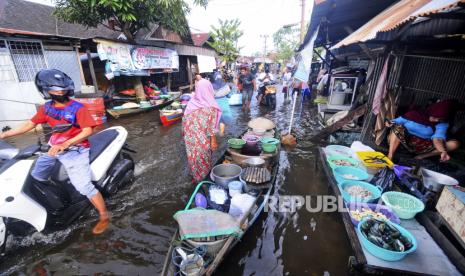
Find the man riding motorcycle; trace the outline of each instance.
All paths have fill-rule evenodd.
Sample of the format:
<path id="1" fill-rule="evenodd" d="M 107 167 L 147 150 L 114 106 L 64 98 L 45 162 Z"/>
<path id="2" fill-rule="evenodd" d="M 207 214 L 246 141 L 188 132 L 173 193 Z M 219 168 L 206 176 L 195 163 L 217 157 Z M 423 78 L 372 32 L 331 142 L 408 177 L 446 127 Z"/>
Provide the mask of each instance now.
<path id="1" fill-rule="evenodd" d="M 259 75 L 258 79 L 260 84 L 259 85 L 257 100 L 259 105 L 261 103 L 264 96 L 265 96 L 266 86 L 272 84 L 270 83 L 274 82 L 274 78 L 273 74 L 270 73 L 268 69 L 266 70 Z"/>
<path id="2" fill-rule="evenodd" d="M 93 132 L 93 127 L 96 125 L 88 110 L 80 103 L 69 98 L 74 95 L 74 83 L 70 77 L 63 72 L 55 69 L 46 69 L 38 72 L 35 79 L 35 83 L 39 91 L 45 99 L 51 99 L 51 101 L 46 102 L 30 120 L 19 127 L 0 134 L 0 140 L 25 133 L 33 129 L 39 124 L 48 123 L 52 128 L 56 125 L 61 124 L 72 124 L 71 128 L 64 133 L 53 133 L 49 141 L 50 148 L 47 154 L 41 155 L 38 159 L 31 173 L 35 181 L 44 182 L 48 180 L 57 161 L 61 162 L 65 168 L 71 182 L 75 189 L 87 197 L 100 214 L 99 222 L 93 227 L 93 234 L 99 234 L 105 231 L 109 224 L 109 215 L 106 208 L 104 200 L 101 194 L 91 182 L 91 173 L 89 161 L 89 142 L 87 139 Z"/>

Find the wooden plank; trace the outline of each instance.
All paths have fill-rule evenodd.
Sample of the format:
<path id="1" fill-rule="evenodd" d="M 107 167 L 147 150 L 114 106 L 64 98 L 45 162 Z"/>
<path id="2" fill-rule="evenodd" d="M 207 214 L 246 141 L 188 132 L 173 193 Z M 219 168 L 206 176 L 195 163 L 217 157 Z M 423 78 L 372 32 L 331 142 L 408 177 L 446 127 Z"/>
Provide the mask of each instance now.
<path id="1" fill-rule="evenodd" d="M 419 213 L 416 217 L 419 223 L 424 226 L 426 230 L 438 244 L 447 256 L 460 272 L 465 275 L 465 258 L 456 248 L 444 235 L 434 223 L 430 219 L 426 213 Z"/>
<path id="2" fill-rule="evenodd" d="M 88 59 L 88 63 L 91 75 L 92 81 L 92 85 L 93 83 L 95 93 L 99 92 L 98 91 L 98 85 L 95 73 L 95 71 L 92 59 L 90 50 L 86 50 L 86 54 Z"/>
<path id="3" fill-rule="evenodd" d="M 341 212 L 341 214 L 348 238 L 354 252 L 356 260 L 359 265 L 366 265 L 367 261 L 363 252 L 361 245 L 354 227 L 351 220 L 350 216 L 348 212 Z M 339 198 L 343 198 L 341 194 L 335 179 L 326 161 L 326 156 L 322 148 L 319 146 L 320 159 L 324 172 L 332 189 L 334 194 Z"/>
<path id="4" fill-rule="evenodd" d="M 168 276 L 170 271 L 171 262 L 171 258 L 170 258 L 174 249 L 174 241 L 175 241 L 177 236 L 178 236 L 179 229 L 176 229 L 176 230 L 169 244 L 170 244 L 170 246 L 168 250 L 167 257 L 166 257 L 164 262 L 162 271 L 161 275 L 164 276 Z"/>
<path id="5" fill-rule="evenodd" d="M 318 133 L 312 137 L 311 136 L 310 141 L 317 143 L 318 143 L 323 139 L 341 128 L 352 121 L 365 114 L 367 108 L 366 104 L 363 104 L 355 109 L 350 111 L 346 116 L 330 126 L 327 127 L 323 129 Z"/>

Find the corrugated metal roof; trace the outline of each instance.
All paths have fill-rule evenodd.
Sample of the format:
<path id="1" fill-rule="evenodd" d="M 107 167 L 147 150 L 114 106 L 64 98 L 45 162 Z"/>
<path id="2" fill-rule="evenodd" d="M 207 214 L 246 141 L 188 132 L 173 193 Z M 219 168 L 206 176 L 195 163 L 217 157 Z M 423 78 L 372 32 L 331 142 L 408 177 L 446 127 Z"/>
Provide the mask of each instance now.
<path id="1" fill-rule="evenodd" d="M 379 14 L 367 23 L 332 47 L 334 49 L 352 44 L 354 43 L 363 42 L 376 38 L 378 33 L 390 31 L 418 18 L 432 14 L 442 12 L 446 12 L 450 9 L 457 7 L 461 3 L 465 3 L 465 0 L 402 0 L 388 8 Z"/>
<path id="2" fill-rule="evenodd" d="M 299 48 L 299 52 L 307 45 L 316 29 L 320 26 L 320 31 L 316 39 L 315 44 L 317 46 L 325 45 L 329 43 L 335 43 L 343 39 L 348 35 L 347 28 L 354 30 L 357 29 L 398 0 L 315 0 L 311 14 L 311 18 L 307 32 L 303 43 Z"/>
<path id="3" fill-rule="evenodd" d="M 37 36 L 44 37 L 59 38 L 75 40 L 78 40 L 78 38 L 77 38 L 66 36 L 51 34 L 47 34 L 45 33 L 28 31 L 5 28 L 1 28 L 0 26 L 0 36 L 1 34 L 12 35 L 20 35 Z"/>
<path id="4" fill-rule="evenodd" d="M 193 42 L 195 46 L 203 46 L 204 43 L 210 38 L 210 34 L 208 33 L 191 33 L 191 35 Z"/>

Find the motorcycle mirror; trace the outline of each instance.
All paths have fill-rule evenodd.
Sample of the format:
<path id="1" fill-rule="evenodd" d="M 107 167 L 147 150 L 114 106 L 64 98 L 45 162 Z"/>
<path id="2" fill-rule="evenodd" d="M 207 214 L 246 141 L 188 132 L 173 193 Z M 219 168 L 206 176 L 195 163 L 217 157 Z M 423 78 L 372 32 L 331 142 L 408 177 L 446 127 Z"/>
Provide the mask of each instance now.
<path id="1" fill-rule="evenodd" d="M 57 125 L 52 128 L 52 132 L 55 133 L 61 133 L 65 132 L 70 129 L 71 129 L 73 125 L 71 124 L 59 124 Z"/>

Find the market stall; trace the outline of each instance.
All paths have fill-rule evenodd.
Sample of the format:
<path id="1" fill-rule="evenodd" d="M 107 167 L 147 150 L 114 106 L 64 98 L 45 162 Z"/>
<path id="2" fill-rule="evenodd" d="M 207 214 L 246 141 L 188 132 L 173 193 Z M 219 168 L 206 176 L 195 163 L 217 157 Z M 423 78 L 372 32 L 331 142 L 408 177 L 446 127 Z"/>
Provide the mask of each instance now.
<path id="1" fill-rule="evenodd" d="M 380 167 L 376 168 L 366 166 L 366 162 L 378 159 L 360 158 L 360 153 L 347 147 L 339 146 L 331 146 L 326 148 L 319 148 L 319 153 L 323 170 L 335 195 L 344 199 L 344 206 L 349 210 L 341 213 L 349 241 L 354 251 L 354 256 L 349 259 L 349 268 L 351 272 L 375 273 L 382 272 L 411 274 L 446 275 L 460 275 L 458 268 L 446 251 L 430 234 L 428 229 L 422 223 L 423 202 L 406 193 L 396 192 L 401 188 L 392 185 L 395 175 L 385 175 L 381 185 L 376 180 L 376 174 L 380 172 Z M 394 239 L 391 232 L 387 237 L 384 229 L 387 225 L 400 232 Z M 373 218 L 377 227 L 376 231 L 370 228 Z M 379 159 L 384 159 L 383 155 L 365 148 L 373 154 L 380 154 Z M 404 201 L 394 201 L 393 196 L 397 196 Z M 386 166 L 394 166 L 390 161 L 386 159 Z M 401 247 L 394 246 L 399 238 Z M 402 206 L 402 202 L 408 202 L 407 206 Z M 381 233 L 376 234 L 378 230 L 382 229 Z M 349 189 L 356 185 L 356 189 Z M 379 228 L 382 223 L 384 228 Z M 388 177 L 391 181 L 386 181 Z M 382 240 L 377 240 L 378 236 Z"/>
<path id="2" fill-rule="evenodd" d="M 176 50 L 156 47 L 130 44 L 122 42 L 96 38 L 86 43 L 87 47 L 92 50 L 96 49 L 99 61 L 96 61 L 103 66 L 104 70 L 103 74 L 111 83 L 105 93 L 105 97 L 108 114 L 115 118 L 126 115 L 149 111 L 162 108 L 169 105 L 179 97 L 180 93 L 170 91 L 171 81 L 171 73 L 179 71 L 179 58 Z M 90 54 L 89 60 L 90 71 L 95 88 L 98 87 L 97 81 L 91 55 Z"/>

